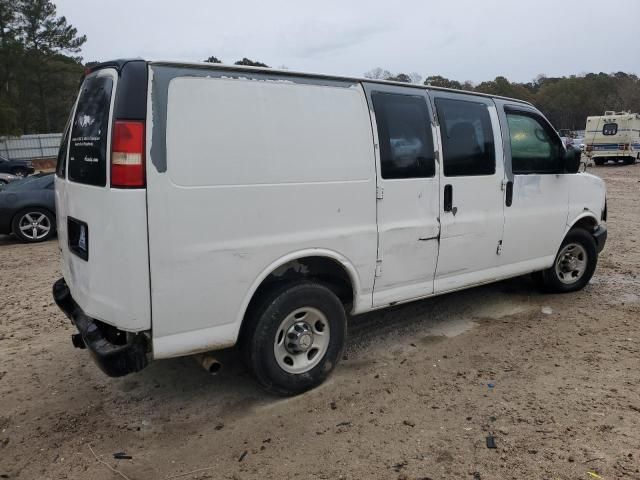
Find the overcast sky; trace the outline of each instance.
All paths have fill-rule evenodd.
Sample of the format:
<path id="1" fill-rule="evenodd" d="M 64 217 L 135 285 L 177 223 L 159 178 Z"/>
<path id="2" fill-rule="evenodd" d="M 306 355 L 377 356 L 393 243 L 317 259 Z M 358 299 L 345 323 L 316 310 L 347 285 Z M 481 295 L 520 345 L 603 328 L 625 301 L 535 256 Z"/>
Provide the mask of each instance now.
<path id="1" fill-rule="evenodd" d="M 261 0 L 208 0 L 113 0 L 96 2 L 89 0 L 54 0 L 61 14 L 89 38 L 81 53 L 86 61 L 127 57 L 195 61 L 214 55 L 229 64 L 245 56 L 275 67 L 284 65 L 293 70 L 359 76 L 377 66 L 394 72 L 418 72 L 422 77 L 439 74 L 452 79 L 478 82 L 502 75 L 517 81 L 528 81 L 540 74 L 554 76 L 604 71 L 640 72 L 640 0 L 538 0 L 527 2 L 516 0 L 392 0 L 380 1 L 316 0 L 312 1 Z"/>

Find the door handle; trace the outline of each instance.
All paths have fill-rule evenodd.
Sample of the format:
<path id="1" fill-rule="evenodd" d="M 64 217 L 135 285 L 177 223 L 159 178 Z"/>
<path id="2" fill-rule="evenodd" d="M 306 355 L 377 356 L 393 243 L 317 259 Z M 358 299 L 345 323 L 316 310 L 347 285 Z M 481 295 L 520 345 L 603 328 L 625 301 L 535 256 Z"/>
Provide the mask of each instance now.
<path id="1" fill-rule="evenodd" d="M 506 185 L 505 194 L 505 203 L 508 208 L 512 205 L 513 197 L 513 183 L 512 181 L 508 181 Z"/>
<path id="2" fill-rule="evenodd" d="M 443 207 L 444 212 L 452 212 L 453 208 L 453 199 L 452 186 L 451 184 L 447 184 L 444 188 L 444 192 Z"/>

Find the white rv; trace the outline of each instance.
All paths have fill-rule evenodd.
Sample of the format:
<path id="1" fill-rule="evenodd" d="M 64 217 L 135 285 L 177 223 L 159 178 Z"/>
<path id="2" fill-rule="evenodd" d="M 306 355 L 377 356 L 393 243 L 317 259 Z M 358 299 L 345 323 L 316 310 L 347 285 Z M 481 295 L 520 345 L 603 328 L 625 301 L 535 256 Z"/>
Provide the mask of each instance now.
<path id="1" fill-rule="evenodd" d="M 104 372 L 115 377 L 140 370 L 153 360 L 221 349 L 238 344 L 252 373 L 264 387 L 279 394 L 295 394 L 319 385 L 339 361 L 345 342 L 348 316 L 529 273 L 549 292 L 571 292 L 583 288 L 590 280 L 607 236 L 605 189 L 602 179 L 578 170 L 579 160 L 574 150 L 566 151 L 554 128 L 534 106 L 518 100 L 422 86 L 233 66 L 123 60 L 97 65 L 85 76 L 60 149 L 55 183 L 63 277 L 54 284 L 53 297 L 77 328 L 73 344 L 88 349 Z"/>
<path id="2" fill-rule="evenodd" d="M 609 161 L 617 162 L 622 161 L 627 164 L 634 164 L 640 157 L 640 114 L 635 113 L 607 111 L 603 116 L 591 116 L 587 118 L 584 142 L 586 146 L 586 155 L 592 159 L 596 165 L 602 165 Z"/>

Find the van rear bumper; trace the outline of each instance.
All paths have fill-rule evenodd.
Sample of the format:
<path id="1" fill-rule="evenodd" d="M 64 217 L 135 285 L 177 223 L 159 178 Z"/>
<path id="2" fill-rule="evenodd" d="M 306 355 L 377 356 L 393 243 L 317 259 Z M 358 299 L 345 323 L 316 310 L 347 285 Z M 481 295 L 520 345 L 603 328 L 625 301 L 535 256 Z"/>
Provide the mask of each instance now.
<path id="1" fill-rule="evenodd" d="M 148 342 L 144 334 L 128 334 L 100 322 L 86 315 L 73 298 L 64 278 L 60 278 L 53 285 L 53 297 L 58 306 L 78 329 L 80 337 L 73 336 L 73 343 L 76 347 L 88 349 L 94 361 L 105 374 L 112 377 L 118 377 L 142 370 L 148 364 L 147 351 Z"/>

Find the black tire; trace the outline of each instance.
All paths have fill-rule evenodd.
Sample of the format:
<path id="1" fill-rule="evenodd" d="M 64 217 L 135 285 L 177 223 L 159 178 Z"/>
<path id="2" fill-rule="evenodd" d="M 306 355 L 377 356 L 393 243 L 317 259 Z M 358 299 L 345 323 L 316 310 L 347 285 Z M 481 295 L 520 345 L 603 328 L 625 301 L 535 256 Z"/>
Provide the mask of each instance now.
<path id="1" fill-rule="evenodd" d="M 28 169 L 21 167 L 17 167 L 13 169 L 12 169 L 11 173 L 16 176 L 21 177 L 26 177 L 30 174 L 29 173 Z"/>
<path id="2" fill-rule="evenodd" d="M 599 158 L 595 158 L 594 161 L 595 165 L 600 166 L 604 165 L 606 161 L 605 159 Z"/>
<path id="3" fill-rule="evenodd" d="M 321 284 L 309 281 L 281 285 L 264 294 L 249 311 L 243 331 L 241 346 L 246 364 L 262 387 L 272 393 L 285 396 L 300 394 L 321 384 L 328 376 L 342 356 L 346 338 L 346 313 L 343 305 L 333 291 Z M 302 373 L 291 373 L 286 371 L 279 365 L 275 352 L 278 336 L 282 339 L 283 324 L 295 312 L 306 308 L 310 308 L 320 311 L 328 325 L 329 338 L 326 350 L 313 367 Z M 303 352 L 295 355 L 305 355 Z"/>
<path id="4" fill-rule="evenodd" d="M 56 226 L 55 215 L 47 209 L 36 207 L 20 210 L 14 217 L 12 221 L 12 231 L 15 236 L 25 243 L 36 243 L 45 241 L 51 238 L 56 233 Z M 36 234 L 33 233 L 33 229 L 28 229 L 24 230 L 20 227 L 24 227 L 28 221 L 27 215 L 30 215 L 32 219 L 37 220 L 40 226 L 36 228 Z M 39 227 L 48 227 L 47 230 Z"/>
<path id="5" fill-rule="evenodd" d="M 623 161 L 625 165 L 632 165 L 636 163 L 636 159 L 633 157 L 625 157 Z"/>
<path id="6" fill-rule="evenodd" d="M 597 264 L 598 254 L 595 240 L 591 233 L 581 228 L 576 228 L 569 231 L 562 244 L 554 260 L 554 264 L 548 269 L 534 274 L 534 280 L 541 286 L 544 291 L 552 293 L 567 293 L 581 290 L 591 279 L 595 271 Z M 577 259 L 581 255 L 586 257 L 584 260 L 585 266 L 581 274 L 574 279 L 571 278 L 575 272 L 562 272 L 562 268 L 557 264 L 563 265 L 563 259 L 559 257 L 564 253 L 566 247 L 578 251 Z M 583 248 L 570 247 L 573 245 Z M 569 266 L 568 270 L 572 270 Z"/>

